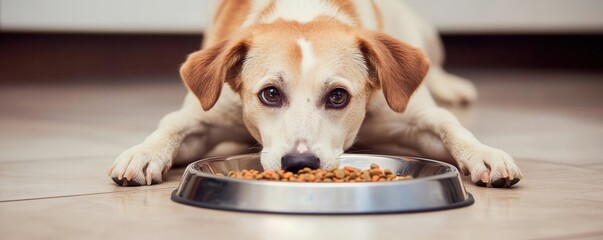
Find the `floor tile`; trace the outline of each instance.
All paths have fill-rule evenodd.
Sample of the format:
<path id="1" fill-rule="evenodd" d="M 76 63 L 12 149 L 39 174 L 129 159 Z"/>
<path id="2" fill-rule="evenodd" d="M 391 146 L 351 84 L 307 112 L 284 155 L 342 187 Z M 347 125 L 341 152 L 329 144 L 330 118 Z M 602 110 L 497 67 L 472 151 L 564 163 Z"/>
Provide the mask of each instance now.
<path id="1" fill-rule="evenodd" d="M 600 146 L 603 141 L 603 118 L 598 122 L 576 118 L 567 115 L 533 111 L 524 111 L 507 108 L 488 109 L 480 107 L 477 111 L 476 123 L 469 128 L 484 143 L 504 150 L 516 158 L 541 159 L 572 165 L 592 164 L 602 161 L 603 150 Z"/>
<path id="2" fill-rule="evenodd" d="M 145 131 L 102 127 L 97 125 L 72 122 L 59 122 L 55 120 L 18 118 L 10 117 L 0 118 L 0 131 L 2 134 L 0 137 L 0 162 L 11 162 L 23 160 L 30 160 L 53 159 L 104 156 L 115 156 L 131 145 L 143 140 L 145 135 L 152 130 Z"/>
<path id="3" fill-rule="evenodd" d="M 603 170 L 603 164 L 596 164 L 594 165 L 590 165 L 584 166 L 585 168 L 594 169 Z"/>
<path id="4" fill-rule="evenodd" d="M 0 91 L 0 111 L 14 117 L 20 117 L 30 119 L 48 119 L 60 122 L 75 122 L 122 128 L 146 129 L 155 127 L 162 116 L 179 108 L 186 92 L 181 82 L 176 79 L 169 81 L 143 83 L 139 82 L 129 83 L 126 78 L 123 83 L 115 82 L 104 84 L 97 82 L 85 84 L 79 84 L 46 86 L 5 86 Z M 24 96 L 36 96 L 35 98 Z"/>
<path id="5" fill-rule="evenodd" d="M 105 194 L 0 203 L 0 231 L 9 239 L 32 239 L 36 238 L 55 239 L 109 239 L 113 238 L 172 239 L 190 238 L 190 236 L 209 236 L 213 239 L 264 239 L 282 236 L 293 239 L 313 239 L 317 236 L 327 239 L 389 239 L 395 236 L 402 236 L 406 239 L 468 239 L 483 235 L 490 239 L 544 239 L 562 236 L 588 236 L 600 234 L 603 227 L 603 211 L 600 207 L 603 202 L 603 176 L 590 170 L 555 164 L 520 160 L 527 176 L 515 189 L 488 189 L 467 185 L 468 191 L 474 194 L 477 203 L 465 208 L 435 212 L 404 214 L 347 216 L 314 216 L 241 213 L 194 208 L 172 202 L 169 198 L 172 189 L 151 189 Z"/>
<path id="6" fill-rule="evenodd" d="M 560 236 L 550 237 L 544 238 L 540 238 L 537 240 L 565 240 L 569 239 L 576 240 L 598 240 L 603 239 L 603 231 L 598 231 L 600 232 L 593 232 L 577 234 L 564 235 Z"/>
<path id="7" fill-rule="evenodd" d="M 49 159 L 100 156 L 109 156 L 114 157 L 129 147 L 140 142 L 153 131 L 163 115 L 180 107 L 185 91 L 179 80 L 174 82 L 155 82 L 130 84 L 126 83 L 112 84 L 82 84 L 47 86 L 7 86 L 0 89 L 0 112 L 4 113 L 0 121 L 0 162 L 39 159 Z M 24 97 L 33 95 L 37 98 Z"/>
<path id="8" fill-rule="evenodd" d="M 159 185 L 127 188 L 118 186 L 106 175 L 107 170 L 113 162 L 113 158 L 76 158 L 66 160 L 56 159 L 52 160 L 36 161 L 0 162 L 0 201 L 9 201 L 42 198 L 81 195 L 114 192 L 129 191 L 137 191 L 156 188 L 174 188 L 178 185 L 183 169 L 177 169 L 169 173 L 167 177 L 167 181 Z"/>
<path id="9" fill-rule="evenodd" d="M 603 148 L 599 147 L 603 139 L 603 111 L 600 100 L 600 93 L 603 86 L 602 73 L 559 72 L 549 71 L 542 72 L 526 71 L 460 71 L 459 75 L 475 80 L 480 97 L 475 106 L 465 109 L 455 109 L 454 111 L 468 128 L 483 142 L 506 151 L 516 158 L 543 159 L 570 165 L 594 164 L 603 161 Z"/>

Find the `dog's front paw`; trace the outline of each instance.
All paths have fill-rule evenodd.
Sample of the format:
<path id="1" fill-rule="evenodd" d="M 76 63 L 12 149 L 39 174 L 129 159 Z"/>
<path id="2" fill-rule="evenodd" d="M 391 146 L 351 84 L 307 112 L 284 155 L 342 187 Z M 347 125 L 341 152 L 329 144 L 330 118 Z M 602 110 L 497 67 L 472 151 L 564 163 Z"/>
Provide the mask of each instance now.
<path id="1" fill-rule="evenodd" d="M 171 166 L 172 160 L 172 156 L 171 151 L 162 150 L 163 148 L 143 143 L 135 146 L 121 153 L 110 168 L 108 172 L 109 177 L 111 177 L 113 181 L 122 186 L 135 186 L 157 184 L 162 182 L 162 176 L 165 175 Z"/>
<path id="2" fill-rule="evenodd" d="M 467 149 L 463 153 L 464 156 L 459 157 L 458 162 L 461 169 L 466 175 L 471 175 L 471 179 L 476 185 L 486 187 L 494 187 L 498 188 L 505 187 L 509 187 L 518 183 L 523 177 L 523 175 L 511 156 L 502 150 L 486 146 L 481 146 L 471 150 Z"/>

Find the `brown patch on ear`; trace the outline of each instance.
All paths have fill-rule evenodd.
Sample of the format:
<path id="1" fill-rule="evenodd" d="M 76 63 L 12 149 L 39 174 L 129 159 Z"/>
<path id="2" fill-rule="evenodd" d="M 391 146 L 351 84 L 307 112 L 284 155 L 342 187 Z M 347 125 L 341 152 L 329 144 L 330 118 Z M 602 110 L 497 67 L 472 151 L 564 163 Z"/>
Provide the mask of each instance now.
<path id="1" fill-rule="evenodd" d="M 240 41 L 230 45 L 226 40 L 220 42 L 212 47 L 195 52 L 189 55 L 187 59 L 180 69 L 180 75 L 184 82 L 191 92 L 195 94 L 199 100 L 203 109 L 206 111 L 212 108 L 217 101 L 224 83 L 229 83 L 232 88 L 237 91 L 240 85 L 236 80 L 240 74 L 245 56 L 250 45 L 245 41 Z"/>
<path id="2" fill-rule="evenodd" d="M 402 42 L 388 35 L 381 33 L 373 32 L 367 33 L 365 32 L 359 35 L 359 40 L 358 45 L 365 58 L 367 64 L 369 76 L 371 80 L 371 86 L 376 87 L 381 87 L 387 102 L 391 109 L 397 112 L 403 112 L 410 98 L 414 92 L 421 84 L 429 68 L 429 62 L 424 53 L 420 50 Z"/>

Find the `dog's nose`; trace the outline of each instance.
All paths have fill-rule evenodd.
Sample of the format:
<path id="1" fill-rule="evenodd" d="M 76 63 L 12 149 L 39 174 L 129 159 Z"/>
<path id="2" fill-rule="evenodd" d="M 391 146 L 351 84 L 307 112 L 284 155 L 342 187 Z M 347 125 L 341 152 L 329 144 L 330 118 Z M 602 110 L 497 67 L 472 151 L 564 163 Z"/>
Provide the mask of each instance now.
<path id="1" fill-rule="evenodd" d="M 295 173 L 301 169 L 308 167 L 312 169 L 316 169 L 320 167 L 320 162 L 319 158 L 314 155 L 305 153 L 303 154 L 288 154 L 282 157 L 281 161 L 281 165 L 283 170 L 293 172 Z"/>

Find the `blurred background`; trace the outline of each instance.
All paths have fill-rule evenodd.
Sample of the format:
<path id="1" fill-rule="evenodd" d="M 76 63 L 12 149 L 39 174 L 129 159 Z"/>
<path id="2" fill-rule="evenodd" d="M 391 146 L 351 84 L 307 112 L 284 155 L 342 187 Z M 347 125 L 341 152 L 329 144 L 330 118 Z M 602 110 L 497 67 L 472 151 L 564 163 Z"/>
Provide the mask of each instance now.
<path id="1" fill-rule="evenodd" d="M 187 53 L 198 49 L 206 18 L 209 1 L 201 0 L 180 0 L 175 2 L 166 0 L 107 0 L 101 1 L 79 0 L 0 0 L 0 67 L 2 82 L 41 81 L 58 80 L 69 81 L 94 75 L 111 76 L 174 74 Z M 603 63 L 603 51 L 601 46 L 603 29 L 603 0 L 408 0 L 410 4 L 422 15 L 434 23 L 442 33 L 448 54 L 447 67 L 481 67 L 602 69 Z"/>

